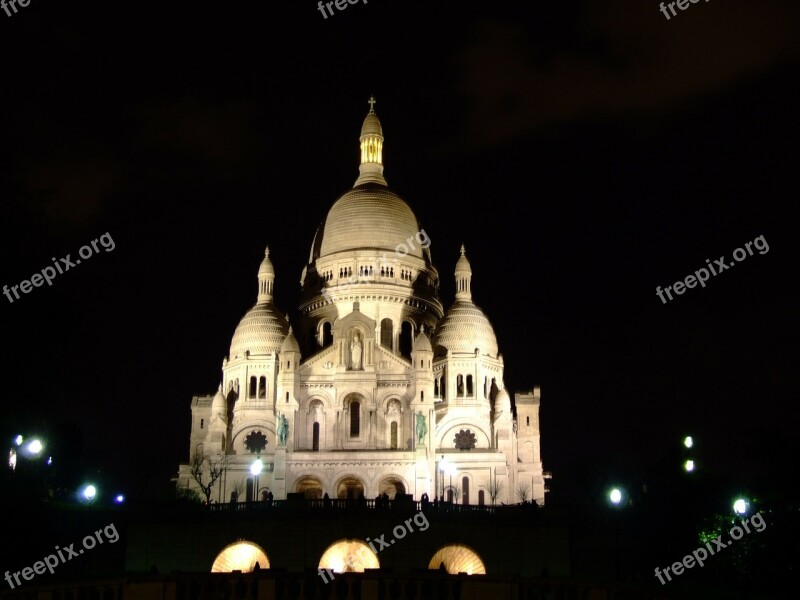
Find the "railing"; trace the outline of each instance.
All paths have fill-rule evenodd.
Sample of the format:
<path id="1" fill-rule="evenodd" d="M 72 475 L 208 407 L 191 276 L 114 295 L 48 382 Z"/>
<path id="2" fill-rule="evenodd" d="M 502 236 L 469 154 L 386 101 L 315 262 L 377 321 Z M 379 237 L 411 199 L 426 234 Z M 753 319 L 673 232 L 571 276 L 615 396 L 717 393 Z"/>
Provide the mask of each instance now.
<path id="1" fill-rule="evenodd" d="M 445 502 L 431 501 L 427 502 L 410 500 L 384 500 L 360 498 L 362 499 L 297 499 L 224 503 L 213 503 L 202 507 L 211 512 L 222 512 L 300 511 L 343 511 L 376 510 L 415 512 L 421 511 L 441 513 L 477 513 L 486 514 L 534 512 L 541 508 L 537 505 L 531 502 L 509 505 L 468 505 Z"/>

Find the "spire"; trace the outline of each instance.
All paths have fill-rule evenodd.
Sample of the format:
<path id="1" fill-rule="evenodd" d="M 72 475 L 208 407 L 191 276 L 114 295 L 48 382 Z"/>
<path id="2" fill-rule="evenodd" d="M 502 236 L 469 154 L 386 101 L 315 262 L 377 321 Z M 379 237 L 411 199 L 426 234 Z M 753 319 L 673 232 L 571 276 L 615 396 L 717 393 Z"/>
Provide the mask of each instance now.
<path id="1" fill-rule="evenodd" d="M 471 266 L 466 256 L 463 243 L 460 250 L 461 255 L 457 262 L 455 271 L 456 289 L 456 301 L 465 301 L 472 302 L 471 289 L 471 279 L 472 273 Z"/>
<path id="2" fill-rule="evenodd" d="M 269 257 L 269 247 L 267 246 L 265 250 L 265 256 L 261 264 L 258 272 L 259 290 L 257 302 L 260 304 L 266 304 L 271 303 L 273 291 L 275 275 L 274 269 Z"/>
<path id="3" fill-rule="evenodd" d="M 360 151 L 361 161 L 359 169 L 360 174 L 353 187 L 368 183 L 376 183 L 386 186 L 386 181 L 383 176 L 383 162 L 382 158 L 383 142 L 382 126 L 374 110 L 375 98 L 371 96 L 369 101 L 370 109 L 363 123 L 360 138 Z"/>

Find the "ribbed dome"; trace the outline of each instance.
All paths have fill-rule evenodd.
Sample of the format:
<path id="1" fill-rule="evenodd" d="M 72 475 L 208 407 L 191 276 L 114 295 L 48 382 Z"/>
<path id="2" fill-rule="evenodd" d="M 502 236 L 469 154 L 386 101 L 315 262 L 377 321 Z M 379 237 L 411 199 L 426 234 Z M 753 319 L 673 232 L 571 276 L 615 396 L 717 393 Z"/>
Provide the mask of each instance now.
<path id="1" fill-rule="evenodd" d="M 436 331 L 435 344 L 445 348 L 451 352 L 458 352 L 473 353 L 477 347 L 481 355 L 487 354 L 495 358 L 498 353 L 498 345 L 492 325 L 481 309 L 469 301 L 456 301 L 446 312 Z"/>
<path id="2" fill-rule="evenodd" d="M 279 351 L 288 329 L 288 324 L 282 314 L 270 303 L 259 303 L 252 307 L 241 320 L 236 329 L 232 339 L 229 358 L 233 359 L 239 356 L 244 356 L 245 352 L 249 351 L 251 355 L 263 355 Z"/>
<path id="3" fill-rule="evenodd" d="M 363 123 L 360 136 L 371 135 L 376 135 L 383 136 L 382 127 L 380 121 L 375 113 L 373 112 L 368 114 Z"/>
<path id="4" fill-rule="evenodd" d="M 413 238 L 420 230 L 417 218 L 406 202 L 385 186 L 369 183 L 353 188 L 341 196 L 330 209 L 323 227 L 319 256 L 323 257 L 338 252 L 360 249 L 375 249 L 394 253 L 399 244 L 409 245 L 406 241 L 409 237 Z M 423 258 L 422 248 L 416 240 L 412 240 L 414 247 L 408 254 L 418 258 Z"/>

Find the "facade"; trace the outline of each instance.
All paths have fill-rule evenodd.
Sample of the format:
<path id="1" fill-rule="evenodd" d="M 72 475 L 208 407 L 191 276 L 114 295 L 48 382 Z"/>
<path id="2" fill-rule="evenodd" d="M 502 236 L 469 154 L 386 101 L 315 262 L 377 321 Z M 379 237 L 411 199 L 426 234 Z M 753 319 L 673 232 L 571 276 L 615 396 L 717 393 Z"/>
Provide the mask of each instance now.
<path id="1" fill-rule="evenodd" d="M 196 479 L 207 485 L 214 469 L 221 473 L 210 493 L 214 501 L 263 499 L 269 490 L 277 500 L 293 492 L 316 498 L 374 497 L 380 494 L 439 497 L 463 504 L 514 503 L 524 499 L 544 503 L 545 487 L 540 451 L 539 388 L 515 396 L 514 405 L 503 381 L 503 360 L 491 322 L 472 299 L 472 271 L 463 245 L 455 266 L 456 299 L 445 312 L 438 296 L 439 274 L 431 258 L 430 239 L 407 203 L 389 188 L 383 174 L 383 131 L 372 101 L 361 130 L 359 175 L 353 187 L 336 200 L 316 233 L 302 275 L 298 316 L 292 324 L 273 303 L 274 270 L 267 250 L 258 272 L 258 301 L 244 316 L 234 332 L 228 356 L 223 359 L 221 385 L 215 395 L 193 397 L 190 461 L 179 468 L 179 486 L 201 489 Z"/>

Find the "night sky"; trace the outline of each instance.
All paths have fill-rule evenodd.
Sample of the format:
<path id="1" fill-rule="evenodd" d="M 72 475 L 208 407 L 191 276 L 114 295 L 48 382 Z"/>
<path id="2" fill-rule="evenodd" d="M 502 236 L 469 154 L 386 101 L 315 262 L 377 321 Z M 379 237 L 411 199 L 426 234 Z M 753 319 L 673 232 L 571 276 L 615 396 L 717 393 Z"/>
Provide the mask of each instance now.
<path id="1" fill-rule="evenodd" d="M 796 486 L 786 475 L 797 472 L 798 360 L 796 186 L 800 57 L 800 9 L 795 1 L 701 1 L 667 21 L 655 1 L 533 2 L 489 12 L 489 3 L 417 3 L 370 0 L 323 18 L 313 1 L 174 5 L 35 1 L 9 18 L 0 10 L 0 238 L 4 247 L 0 285 L 14 286 L 108 231 L 115 244 L 12 303 L 0 295 L 0 346 L 5 405 L 0 434 L 42 430 L 60 439 L 87 472 L 101 475 L 135 496 L 167 482 L 188 457 L 191 397 L 215 392 L 236 324 L 256 299 L 256 273 L 267 243 L 276 269 L 276 304 L 293 316 L 299 295 L 299 278 L 316 229 L 334 202 L 358 177 L 358 134 L 372 93 L 385 135 L 386 181 L 409 203 L 429 237 L 446 307 L 453 303 L 453 269 L 462 242 L 473 267 L 472 296 L 494 324 L 511 392 L 542 387 L 541 430 L 544 467 L 553 472 L 551 502 L 572 501 L 612 476 L 641 480 L 691 433 L 697 438 L 701 468 L 758 490 L 767 485 Z M 762 235 L 769 247 L 663 305 L 654 291 L 672 284 Z"/>

